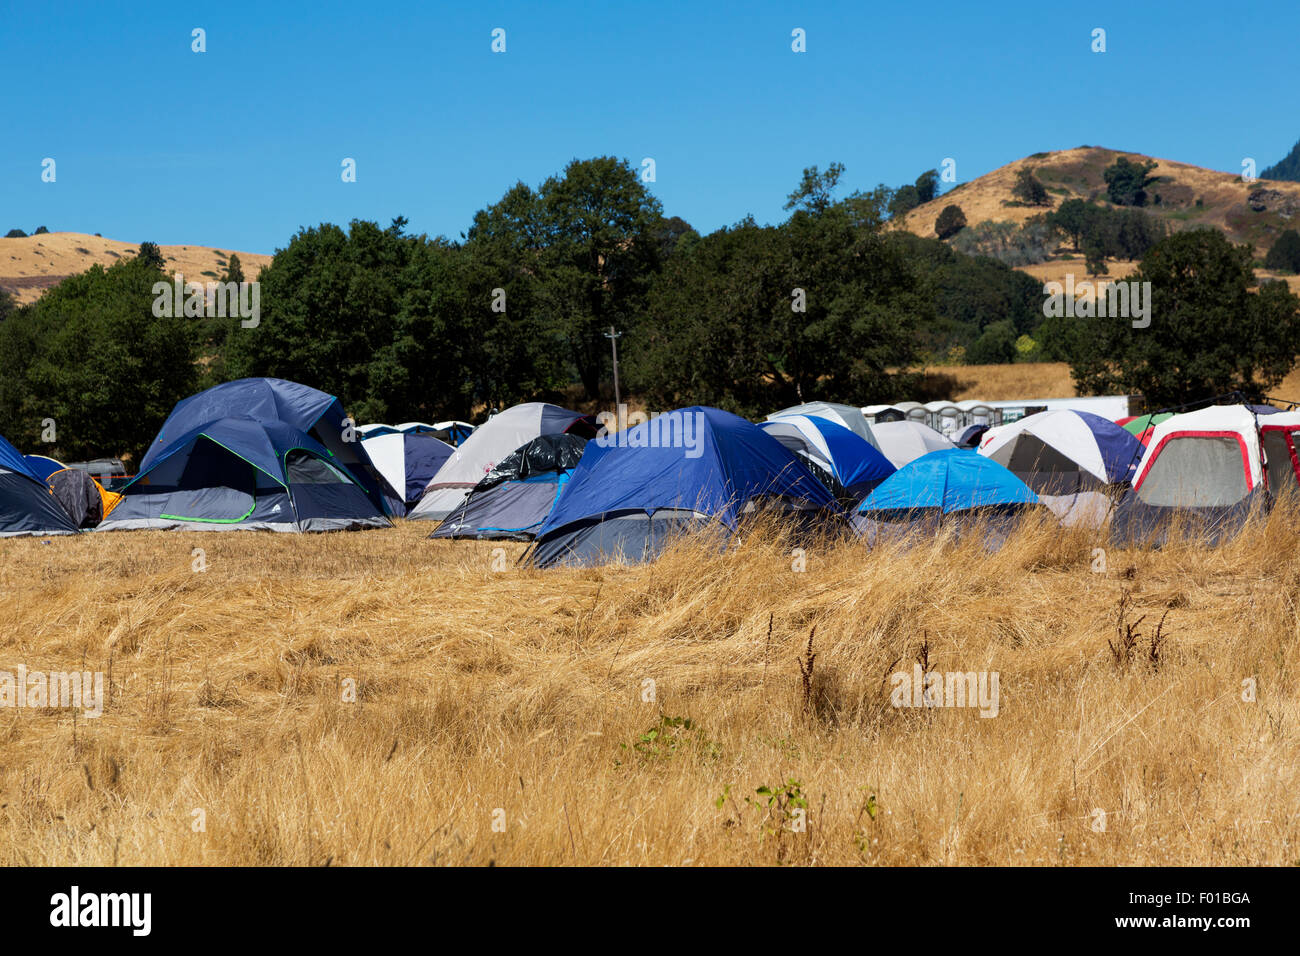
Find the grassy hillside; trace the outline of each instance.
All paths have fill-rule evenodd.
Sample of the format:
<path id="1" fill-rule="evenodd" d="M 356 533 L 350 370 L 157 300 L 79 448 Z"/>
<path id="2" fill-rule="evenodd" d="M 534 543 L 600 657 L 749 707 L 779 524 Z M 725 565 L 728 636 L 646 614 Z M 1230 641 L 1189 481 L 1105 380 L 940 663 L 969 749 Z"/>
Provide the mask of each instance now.
<path id="1" fill-rule="evenodd" d="M 970 226 L 986 221 L 1018 223 L 1058 207 L 1063 201 L 1074 198 L 1108 203 L 1103 171 L 1122 155 L 1134 161 L 1153 160 L 1158 164 L 1151 174 L 1158 179 L 1148 190 L 1152 198 L 1144 208 L 1150 214 L 1167 222 L 1174 230 L 1207 225 L 1222 229 L 1236 243 L 1250 242 L 1261 259 L 1283 229 L 1300 227 L 1300 183 L 1274 181 L 1242 182 L 1237 174 L 1215 171 L 1183 163 L 1097 147 L 1078 148 L 1038 154 L 1006 164 L 908 212 L 899 225 L 920 236 L 933 237 L 935 220 L 946 205 L 960 205 Z M 1050 206 L 1031 207 L 1018 202 L 1012 191 L 1019 170 L 1030 167 L 1049 192 Z M 1060 281 L 1067 272 L 1081 278 L 1087 274 L 1082 256 L 1065 255 L 1044 263 L 1023 268 L 1035 277 Z M 1132 263 L 1109 261 L 1110 279 L 1121 278 L 1133 269 Z M 1300 291 L 1300 276 L 1285 277 L 1293 291 Z M 1251 204 L 1251 194 L 1261 193 Z M 1260 277 L 1273 275 L 1260 270 Z"/>
<path id="2" fill-rule="evenodd" d="M 1110 551 L 1099 574 L 1090 535 L 1030 528 L 1008 549 L 987 557 L 972 543 L 869 552 L 858 542 L 811 549 L 805 574 L 793 571 L 788 543 L 755 534 L 729 553 L 687 547 L 648 567 L 493 572 L 494 544 L 429 542 L 425 523 L 376 532 L 328 535 L 113 533 L 52 540 L 0 539 L 0 660 L 5 668 L 104 670 L 112 693 L 102 718 L 73 720 L 68 711 L 6 709 L 0 717 L 0 863 L 9 864 L 1010 864 L 1293 864 L 1300 861 L 1300 611 L 1300 521 L 1281 511 L 1237 544 L 1216 550 L 1177 544 L 1158 554 Z M 889 678 L 927 654 L 931 670 L 999 672 L 999 715 L 982 719 L 974 709 L 894 709 Z M 805 829 L 755 791 L 795 781 L 806 805 Z M 1120 665 L 1111 652 L 1123 603 L 1126 624 L 1143 616 L 1136 660 Z M 1163 615 L 1165 640 L 1151 662 L 1150 635 Z M 810 643 L 815 656 L 806 693 L 800 667 Z M 192 571 L 192 548 L 205 549 L 207 571 Z M 1256 680 L 1257 698 L 1242 701 L 1244 679 Z"/>
<path id="3" fill-rule="evenodd" d="M 11 292 L 20 304 L 34 301 L 46 290 L 69 276 L 85 271 L 96 263 L 106 267 L 121 259 L 135 256 L 140 245 L 80 233 L 56 232 L 22 238 L 0 238 L 0 288 Z M 169 271 L 182 273 L 188 281 L 204 282 L 213 281 L 222 274 L 230 251 L 195 245 L 160 246 Z M 255 279 L 261 268 L 269 264 L 272 256 L 236 251 L 247 279 Z"/>
<path id="4" fill-rule="evenodd" d="M 949 400 L 980 399 L 992 401 L 1028 398 L 1057 398 L 1072 397 L 1076 394 L 1067 363 L 1018 363 L 994 365 L 933 366 L 925 370 L 931 383 L 946 382 L 950 386 L 943 397 Z M 1274 397 L 1290 401 L 1300 401 L 1300 368 L 1295 368 L 1272 392 Z"/>

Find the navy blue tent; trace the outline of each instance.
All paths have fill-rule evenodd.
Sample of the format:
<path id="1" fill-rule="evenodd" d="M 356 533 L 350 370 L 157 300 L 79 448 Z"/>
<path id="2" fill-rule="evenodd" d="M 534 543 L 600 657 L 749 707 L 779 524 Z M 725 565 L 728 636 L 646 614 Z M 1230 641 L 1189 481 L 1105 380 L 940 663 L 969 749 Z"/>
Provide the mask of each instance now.
<path id="1" fill-rule="evenodd" d="M 980 521 L 990 546 L 998 545 L 1013 521 L 1027 509 L 1038 506 L 1039 499 L 1029 487 L 1004 466 L 971 450 L 954 448 L 930 452 L 907 464 L 881 483 L 860 505 L 853 519 L 854 528 L 871 543 L 885 536 L 916 533 L 933 535 L 945 521 L 955 519 L 959 526 Z"/>
<path id="2" fill-rule="evenodd" d="M 330 452 L 336 462 L 346 467 L 377 508 L 386 514 L 404 513 L 401 490 L 391 488 L 370 460 L 354 428 L 349 427 L 343 407 L 337 398 L 313 388 L 293 382 L 274 378 L 246 378 L 222 384 L 178 402 L 140 463 L 139 474 L 149 470 L 155 461 L 179 439 L 218 419 L 241 418 L 267 422 L 280 422 L 309 435 Z"/>
<path id="3" fill-rule="evenodd" d="M 143 462 L 140 474 L 121 490 L 122 499 L 96 531 L 141 529 L 321 531 L 391 526 L 353 475 L 326 447 L 304 431 L 280 421 L 261 421 L 245 417 L 226 417 L 210 421 L 176 437 L 169 445 Z"/>
<path id="4" fill-rule="evenodd" d="M 39 535 L 74 534 L 78 531 L 77 525 L 58 503 L 44 481 L 19 452 L 0 436 L 0 537 Z"/>
<path id="5" fill-rule="evenodd" d="M 450 514 L 429 537 L 434 538 L 473 538 L 491 540 L 532 540 L 550 512 L 558 496 L 581 460 L 587 440 L 578 434 L 540 435 L 499 462 L 471 491 L 463 504 Z"/>
<path id="6" fill-rule="evenodd" d="M 793 453 L 753 423 L 718 409 L 697 406 L 662 414 L 626 430 L 602 435 L 588 442 L 582 458 L 540 530 L 530 560 L 540 568 L 557 564 L 594 564 L 609 560 L 641 561 L 656 556 L 671 536 L 715 522 L 734 532 L 742 516 L 763 508 L 800 517 L 823 517 L 841 513 L 832 494 Z"/>

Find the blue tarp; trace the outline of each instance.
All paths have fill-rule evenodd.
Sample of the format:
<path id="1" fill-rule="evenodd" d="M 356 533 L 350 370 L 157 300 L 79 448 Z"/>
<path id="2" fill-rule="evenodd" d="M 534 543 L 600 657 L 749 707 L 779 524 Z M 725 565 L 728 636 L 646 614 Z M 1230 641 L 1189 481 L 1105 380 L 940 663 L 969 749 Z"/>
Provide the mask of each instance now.
<path id="1" fill-rule="evenodd" d="M 944 515 L 984 507 L 1037 504 L 1039 499 L 1027 485 L 1002 465 L 971 450 L 956 448 L 931 452 L 909 463 L 881 483 L 861 504 L 857 513 L 866 515 L 937 510 Z"/>

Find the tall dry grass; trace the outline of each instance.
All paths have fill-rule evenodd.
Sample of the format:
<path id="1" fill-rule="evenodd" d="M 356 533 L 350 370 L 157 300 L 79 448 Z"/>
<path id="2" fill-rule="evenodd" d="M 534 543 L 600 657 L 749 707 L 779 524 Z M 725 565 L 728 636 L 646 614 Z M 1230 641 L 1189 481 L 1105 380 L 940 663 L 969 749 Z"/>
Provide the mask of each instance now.
<path id="1" fill-rule="evenodd" d="M 725 553 L 684 544 L 650 566 L 536 571 L 494 561 L 495 544 L 429 541 L 423 522 L 372 533 L 297 536 L 144 532 L 0 541 L 0 669 L 100 669 L 111 674 L 111 700 L 97 721 L 59 710 L 0 710 L 0 863 L 11 864 L 1105 864 L 1291 864 L 1300 860 L 1300 710 L 1297 706 L 1298 527 L 1295 514 L 1278 512 L 1235 543 L 1215 550 L 1180 542 L 1159 553 L 1107 551 L 1103 573 L 1090 535 L 1032 526 L 992 556 L 971 539 L 873 551 L 846 540 L 807 550 L 805 572 L 794 571 L 790 543 L 771 533 L 751 535 Z M 985 719 L 969 708 L 891 708 L 889 673 L 910 669 L 925 644 L 931 669 L 999 672 L 999 716 Z M 1113 654 L 1123 593 L 1139 638 L 1126 665 Z M 1150 662 L 1149 635 L 1164 614 L 1167 639 Z M 1256 701 L 1242 700 L 1244 679 L 1257 681 Z M 204 548 L 207 571 L 195 572 L 193 548 Z"/>

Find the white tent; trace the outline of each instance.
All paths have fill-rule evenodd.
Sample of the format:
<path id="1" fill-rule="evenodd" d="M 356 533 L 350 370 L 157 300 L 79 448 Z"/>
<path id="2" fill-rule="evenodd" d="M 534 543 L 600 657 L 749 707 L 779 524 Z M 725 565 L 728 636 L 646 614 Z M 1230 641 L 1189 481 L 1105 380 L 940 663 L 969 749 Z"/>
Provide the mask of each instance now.
<path id="1" fill-rule="evenodd" d="M 1095 415 L 1069 410 L 1039 412 L 1007 425 L 992 428 L 984 435 L 978 452 L 1004 465 L 1029 485 L 1044 504 L 1068 526 L 1101 527 L 1109 514 L 1113 489 L 1129 480 L 1144 450 L 1138 439 L 1115 423 Z"/>
<path id="2" fill-rule="evenodd" d="M 1212 406 L 1196 411 L 1172 416 L 1155 427 L 1133 480 L 1134 489 L 1139 500 L 1147 505 L 1186 508 L 1228 507 L 1241 502 L 1265 482 L 1256 416 L 1243 406 Z"/>
<path id="3" fill-rule="evenodd" d="M 590 418 L 549 403 L 526 403 L 503 410 L 478 427 L 453 453 L 433 477 L 418 503 L 407 515 L 413 519 L 442 520 L 462 503 L 471 489 L 501 460 L 540 435 L 566 433 L 582 422 L 577 431 L 588 438 L 596 432 Z"/>
<path id="4" fill-rule="evenodd" d="M 809 416 L 827 419 L 849 429 L 876 447 L 880 446 L 873 433 L 873 427 L 869 424 L 860 407 L 818 401 L 783 409 L 767 416 L 768 421 L 795 416 Z"/>
<path id="5" fill-rule="evenodd" d="M 920 422 L 908 420 L 902 421 L 878 423 L 873 428 L 880 449 L 895 467 L 899 468 L 932 451 L 950 449 L 956 446 L 940 433 Z"/>
<path id="6" fill-rule="evenodd" d="M 1265 458 L 1265 469 L 1268 486 L 1274 496 L 1300 493 L 1300 455 L 1297 443 L 1300 432 L 1300 410 L 1267 415 L 1259 418 L 1262 450 Z"/>

